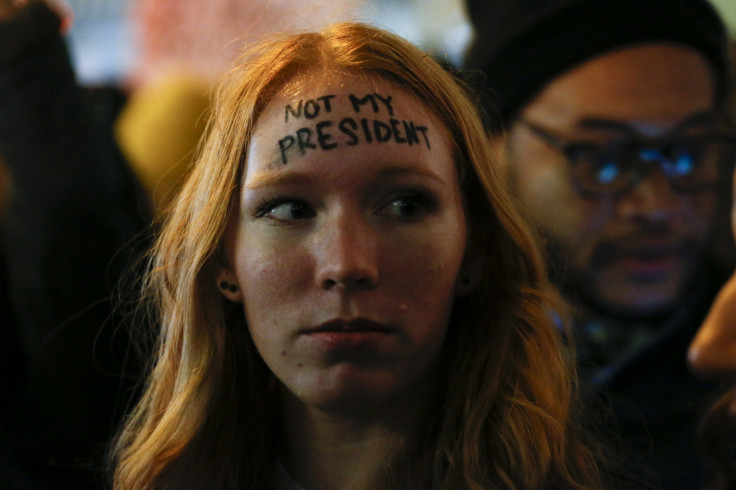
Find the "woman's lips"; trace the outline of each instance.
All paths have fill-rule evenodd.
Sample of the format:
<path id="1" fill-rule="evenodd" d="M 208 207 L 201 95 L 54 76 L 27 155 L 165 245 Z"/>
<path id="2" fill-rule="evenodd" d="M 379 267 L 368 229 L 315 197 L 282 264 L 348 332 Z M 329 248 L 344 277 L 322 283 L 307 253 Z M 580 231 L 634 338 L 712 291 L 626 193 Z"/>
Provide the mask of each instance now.
<path id="1" fill-rule="evenodd" d="M 381 323 L 366 319 L 361 318 L 357 319 L 347 320 L 338 319 L 329 321 L 316 326 L 306 328 L 300 331 L 301 334 L 322 344 L 328 348 L 337 348 L 367 346 L 380 342 L 389 336 L 395 333 L 395 329 Z"/>
<path id="2" fill-rule="evenodd" d="M 360 318 L 349 320 L 337 319 L 331 320 L 316 326 L 303 329 L 302 332 L 307 334 L 331 332 L 344 332 L 346 333 L 372 331 L 388 333 L 394 329 L 383 324 L 368 319 Z"/>

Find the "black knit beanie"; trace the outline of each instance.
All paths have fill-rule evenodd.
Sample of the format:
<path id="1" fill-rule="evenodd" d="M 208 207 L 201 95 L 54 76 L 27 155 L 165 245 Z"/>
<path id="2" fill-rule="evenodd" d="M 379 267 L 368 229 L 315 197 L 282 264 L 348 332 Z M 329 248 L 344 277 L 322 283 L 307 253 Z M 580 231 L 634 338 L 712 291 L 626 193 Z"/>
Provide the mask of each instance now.
<path id="1" fill-rule="evenodd" d="M 481 83 L 478 77 L 470 77 L 487 92 L 489 88 L 504 121 L 508 121 L 551 80 L 586 60 L 621 47 L 655 41 L 673 42 L 690 46 L 701 52 L 711 63 L 717 76 L 719 98 L 724 95 L 729 83 L 729 77 L 726 30 L 718 14 L 706 0 L 466 0 L 469 15 L 476 34 L 465 55 L 464 68 L 482 71 Z"/>

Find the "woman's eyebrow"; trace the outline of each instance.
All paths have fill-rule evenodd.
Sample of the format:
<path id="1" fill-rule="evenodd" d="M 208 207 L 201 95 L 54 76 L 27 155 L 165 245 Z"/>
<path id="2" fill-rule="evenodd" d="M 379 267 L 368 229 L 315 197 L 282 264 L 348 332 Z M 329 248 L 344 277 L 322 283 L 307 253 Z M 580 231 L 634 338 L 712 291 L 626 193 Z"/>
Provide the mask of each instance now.
<path id="1" fill-rule="evenodd" d="M 673 132 L 681 131 L 701 126 L 708 127 L 717 125 L 719 119 L 718 114 L 714 109 L 697 113 L 687 118 L 677 125 L 672 131 Z"/>
<path id="2" fill-rule="evenodd" d="M 406 176 L 418 176 L 430 179 L 442 184 L 446 184 L 446 180 L 428 168 L 416 166 L 390 165 L 383 168 L 378 174 L 378 179 L 388 179 Z"/>
<path id="3" fill-rule="evenodd" d="M 313 183 L 318 180 L 315 176 L 308 172 L 297 170 L 285 169 L 281 171 L 262 171 L 255 174 L 252 178 L 248 179 L 244 187 L 248 190 L 257 190 L 266 187 L 270 187 L 288 184 L 308 184 Z M 406 176 L 416 176 L 432 180 L 439 184 L 445 185 L 447 181 L 433 171 L 427 168 L 415 166 L 393 165 L 389 165 L 380 169 L 374 179 L 384 181 Z"/>
<path id="4" fill-rule="evenodd" d="M 267 187 L 277 186 L 285 184 L 307 184 L 315 181 L 314 176 L 306 172 L 295 170 L 282 170 L 284 171 L 258 172 L 251 178 L 246 181 L 245 188 L 249 190 L 255 190 Z"/>

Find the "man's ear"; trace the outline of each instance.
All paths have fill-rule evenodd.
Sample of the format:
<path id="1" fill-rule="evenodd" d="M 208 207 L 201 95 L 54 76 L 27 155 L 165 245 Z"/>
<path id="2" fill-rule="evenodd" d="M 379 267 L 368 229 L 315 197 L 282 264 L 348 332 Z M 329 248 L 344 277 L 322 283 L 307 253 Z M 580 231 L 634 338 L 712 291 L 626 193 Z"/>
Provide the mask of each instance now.
<path id="1" fill-rule="evenodd" d="M 225 298 L 234 303 L 242 303 L 242 291 L 238 283 L 236 275 L 232 269 L 228 266 L 221 266 L 216 279 L 218 289 Z"/>

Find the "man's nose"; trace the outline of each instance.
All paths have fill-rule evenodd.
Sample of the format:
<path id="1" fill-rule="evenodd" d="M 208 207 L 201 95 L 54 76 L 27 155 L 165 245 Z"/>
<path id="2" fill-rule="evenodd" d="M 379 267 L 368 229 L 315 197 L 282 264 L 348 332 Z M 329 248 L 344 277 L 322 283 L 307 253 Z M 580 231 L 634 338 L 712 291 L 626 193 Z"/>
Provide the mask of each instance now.
<path id="1" fill-rule="evenodd" d="M 370 289 L 376 286 L 379 280 L 378 255 L 378 232 L 362 216 L 358 217 L 344 215 L 333 218 L 324 223 L 319 231 L 314 243 L 315 253 L 317 259 L 316 274 L 317 285 L 324 289 Z"/>
<path id="2" fill-rule="evenodd" d="M 658 165 L 654 165 L 630 190 L 618 198 L 618 206 L 621 214 L 627 218 L 639 221 L 660 221 L 665 220 L 672 216 L 681 204 L 683 198 L 673 188 L 669 180 Z"/>

